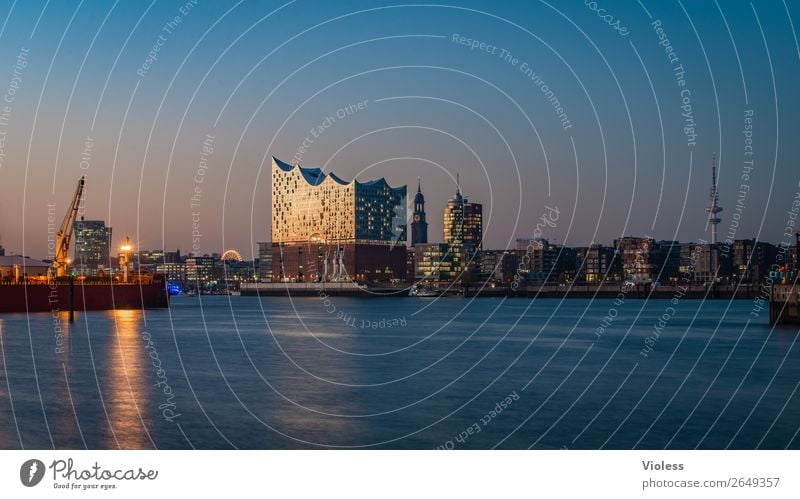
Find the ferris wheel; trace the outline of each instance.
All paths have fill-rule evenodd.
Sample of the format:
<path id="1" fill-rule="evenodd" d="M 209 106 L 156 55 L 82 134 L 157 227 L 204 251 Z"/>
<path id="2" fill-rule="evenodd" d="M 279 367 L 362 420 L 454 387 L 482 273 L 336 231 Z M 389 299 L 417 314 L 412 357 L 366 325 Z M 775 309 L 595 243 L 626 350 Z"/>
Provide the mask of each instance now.
<path id="1" fill-rule="evenodd" d="M 235 261 L 240 262 L 243 260 L 241 255 L 236 249 L 230 249 L 225 251 L 222 255 L 222 261 Z"/>

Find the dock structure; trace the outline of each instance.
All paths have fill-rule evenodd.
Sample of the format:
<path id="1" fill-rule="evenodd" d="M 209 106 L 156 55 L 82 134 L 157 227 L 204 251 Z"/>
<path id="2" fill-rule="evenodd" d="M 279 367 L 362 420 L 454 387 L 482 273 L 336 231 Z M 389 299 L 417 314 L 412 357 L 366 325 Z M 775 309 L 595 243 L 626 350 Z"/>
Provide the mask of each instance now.
<path id="1" fill-rule="evenodd" d="M 343 282 L 339 283 L 241 283 L 240 288 L 241 296 L 312 296 L 322 294 L 326 294 L 338 296 L 355 296 L 363 293 L 362 288 L 355 283 L 349 282 Z"/>
<path id="2" fill-rule="evenodd" d="M 240 288 L 241 296 L 290 296 L 294 297 L 313 296 L 347 296 L 370 297 L 395 296 L 408 296 L 408 288 L 404 286 L 386 287 L 369 287 L 352 282 L 311 282 L 307 283 L 242 283 Z"/>
<path id="3" fill-rule="evenodd" d="M 483 284 L 457 285 L 442 282 L 432 285 L 439 297 L 494 298 L 600 298 L 613 299 L 622 296 L 639 299 L 672 299 L 685 297 L 692 299 L 751 299 L 758 298 L 766 310 L 769 288 L 751 284 L 733 285 L 715 285 L 711 287 L 700 285 L 661 285 L 655 286 L 649 283 L 627 285 L 619 282 L 612 282 L 600 284 L 547 284 L 520 286 L 520 287 L 487 285 Z M 386 283 L 367 285 L 350 282 L 307 282 L 295 283 L 273 282 L 271 283 L 242 283 L 240 288 L 242 296 L 320 296 L 387 297 L 408 298 L 411 284 L 406 283 L 390 284 Z"/>
<path id="4" fill-rule="evenodd" d="M 796 281 L 792 284 L 787 284 L 773 285 L 771 288 L 769 302 L 769 321 L 771 325 L 800 325 L 800 282 Z"/>

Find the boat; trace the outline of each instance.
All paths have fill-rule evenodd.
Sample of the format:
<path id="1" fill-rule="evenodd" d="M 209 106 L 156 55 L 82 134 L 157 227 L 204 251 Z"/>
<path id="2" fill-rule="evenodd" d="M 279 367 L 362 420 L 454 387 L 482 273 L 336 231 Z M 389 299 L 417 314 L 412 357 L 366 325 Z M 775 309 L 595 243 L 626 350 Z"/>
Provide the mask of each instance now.
<path id="1" fill-rule="evenodd" d="M 129 238 L 124 241 L 120 258 L 121 275 L 108 277 L 80 276 L 73 275 L 68 255 L 84 190 L 85 178 L 80 177 L 67 213 L 56 235 L 54 259 L 50 268 L 46 262 L 39 262 L 23 256 L 0 257 L 5 259 L 2 266 L 13 268 L 0 282 L 0 313 L 20 313 L 74 311 L 89 311 L 121 309 L 169 308 L 169 297 L 166 280 L 163 276 L 130 271 L 130 266 L 133 247 Z"/>
<path id="2" fill-rule="evenodd" d="M 430 284 L 426 285 L 421 283 L 417 283 L 410 288 L 409 292 L 409 296 L 414 297 L 426 298 L 442 296 L 442 292 L 438 289 L 434 289 Z"/>
<path id="3" fill-rule="evenodd" d="M 0 313 L 24 313 L 69 311 L 72 300 L 72 311 L 89 311 L 123 309 L 165 308 L 169 306 L 169 297 L 164 279 L 159 276 L 138 282 L 124 283 L 114 282 L 107 279 L 76 279 L 70 284 L 69 279 L 33 280 L 16 283 L 0 283 Z"/>

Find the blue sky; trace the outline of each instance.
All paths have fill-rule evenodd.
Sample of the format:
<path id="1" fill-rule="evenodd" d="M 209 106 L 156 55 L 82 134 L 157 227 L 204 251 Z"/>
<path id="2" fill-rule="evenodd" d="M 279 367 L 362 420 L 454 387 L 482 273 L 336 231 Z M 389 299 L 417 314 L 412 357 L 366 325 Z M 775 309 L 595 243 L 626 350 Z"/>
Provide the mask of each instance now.
<path id="1" fill-rule="evenodd" d="M 86 217 L 108 220 L 118 240 L 129 234 L 143 247 L 191 249 L 193 223 L 200 223 L 202 253 L 233 247 L 251 256 L 257 241 L 269 239 L 269 159 L 272 155 L 363 180 L 384 176 L 393 185 L 424 183 L 431 241 L 441 240 L 441 211 L 454 189 L 456 171 L 470 200 L 484 203 L 486 247 L 501 248 L 532 234 L 536 219 L 555 205 L 561 213 L 557 224 L 543 236 L 566 244 L 607 243 L 624 234 L 683 240 L 708 239 L 703 208 L 707 205 L 711 156 L 716 151 L 720 170 L 721 234 L 728 234 L 737 201 L 742 207 L 735 235 L 780 242 L 798 186 L 798 91 L 800 56 L 795 31 L 800 9 L 781 2 L 505 2 L 460 2 L 414 5 L 386 2 L 187 2 L 0 2 L 0 93 L 15 87 L 6 122 L 0 122 L 4 155 L 0 164 L 0 242 L 10 251 L 46 257 L 48 204 L 54 204 L 60 220 L 80 174 L 87 175 Z M 697 140 L 688 145 L 683 90 L 687 89 Z M 745 155 L 745 114 L 752 111 L 752 157 Z M 682 88 L 666 51 L 667 44 L 684 67 Z M 209 134 L 213 148 L 199 177 L 197 171 Z M 159 50 L 145 71 L 141 71 L 155 45 Z M 745 159 L 754 161 L 745 181 Z M 25 68 L 17 67 L 21 50 L 25 55 Z"/>

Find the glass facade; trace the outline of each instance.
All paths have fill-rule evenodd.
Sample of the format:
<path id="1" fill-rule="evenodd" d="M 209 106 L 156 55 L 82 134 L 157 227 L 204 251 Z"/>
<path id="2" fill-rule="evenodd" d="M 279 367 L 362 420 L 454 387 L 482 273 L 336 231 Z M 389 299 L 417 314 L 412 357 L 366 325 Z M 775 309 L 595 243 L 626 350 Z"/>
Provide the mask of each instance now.
<path id="1" fill-rule="evenodd" d="M 156 266 L 156 272 L 164 276 L 169 281 L 183 284 L 187 281 L 186 270 L 186 265 L 183 263 L 162 263 Z"/>
<path id="2" fill-rule="evenodd" d="M 378 180 L 364 183 L 355 181 L 355 228 L 356 238 L 359 242 L 376 243 L 405 241 L 406 215 L 406 187 L 391 188 L 383 178 Z"/>
<path id="3" fill-rule="evenodd" d="M 680 243 L 676 241 L 657 241 L 647 237 L 624 237 L 614 241 L 614 245 L 622 261 L 623 278 L 634 283 L 641 283 L 666 282 L 672 276 L 677 276 L 680 267 L 681 253 Z"/>
<path id="4" fill-rule="evenodd" d="M 430 244 L 419 244 L 414 246 L 415 262 L 415 278 L 419 279 L 444 280 L 449 280 L 458 277 L 458 271 L 454 267 L 454 255 L 449 245 L 441 243 L 434 243 Z"/>
<path id="5" fill-rule="evenodd" d="M 480 274 L 480 264 L 479 257 L 482 246 L 482 205 L 477 203 L 470 203 L 458 190 L 455 196 L 449 200 L 444 210 L 443 222 L 444 236 L 444 241 L 450 248 L 450 252 L 453 256 L 453 270 L 459 276 L 468 272 L 474 274 Z"/>
<path id="6" fill-rule="evenodd" d="M 287 164 L 273 157 L 272 180 L 272 243 L 283 243 L 354 242 L 376 244 L 406 241 L 406 186 L 392 188 L 382 179 L 363 183 L 356 181 L 346 182 L 332 173 L 327 175 L 317 168 L 306 168 Z"/>
<path id="7" fill-rule="evenodd" d="M 459 191 L 454 198 L 450 199 L 444 211 L 444 242 L 454 247 L 461 247 L 471 252 L 480 250 L 482 245 L 482 205 L 477 203 L 470 203 Z"/>
<path id="8" fill-rule="evenodd" d="M 97 276 L 100 269 L 110 268 L 110 250 L 112 234 L 112 229 L 105 226 L 104 221 L 88 220 L 79 220 L 74 223 L 75 245 L 75 256 L 73 266 L 77 275 L 92 276 Z"/>
<path id="9" fill-rule="evenodd" d="M 260 282 L 272 282 L 272 245 L 268 242 L 258 242 L 259 254 L 259 267 L 258 276 Z"/>
<path id="10" fill-rule="evenodd" d="M 214 281 L 216 277 L 214 270 L 215 268 L 215 258 L 208 256 L 187 257 L 184 266 L 187 280 L 190 287 L 194 286 L 200 288 Z"/>
<path id="11" fill-rule="evenodd" d="M 367 182 L 346 182 L 332 173 L 326 174 L 317 168 L 308 168 L 287 164 L 273 157 L 272 171 L 272 280 L 280 282 L 312 282 L 354 280 L 360 282 L 383 281 L 404 277 L 406 270 L 406 186 L 391 188 L 384 179 Z"/>

